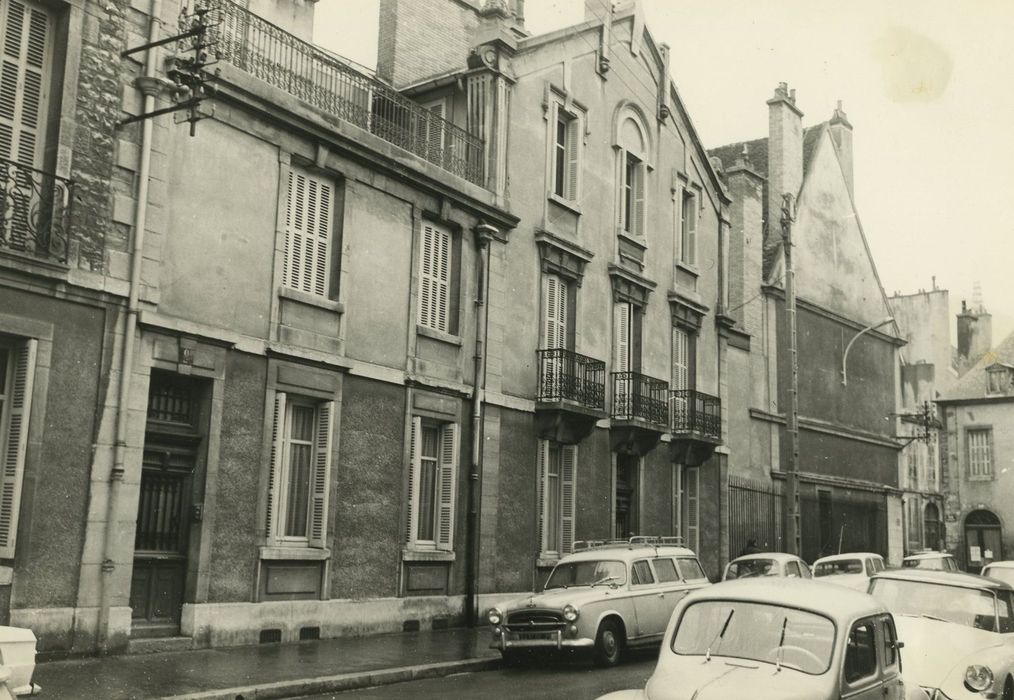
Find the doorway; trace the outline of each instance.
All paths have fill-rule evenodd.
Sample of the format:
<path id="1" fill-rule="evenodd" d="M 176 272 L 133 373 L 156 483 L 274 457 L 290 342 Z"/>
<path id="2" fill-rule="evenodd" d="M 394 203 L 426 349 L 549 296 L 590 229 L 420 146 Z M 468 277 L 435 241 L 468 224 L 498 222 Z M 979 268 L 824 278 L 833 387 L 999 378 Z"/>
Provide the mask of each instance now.
<path id="1" fill-rule="evenodd" d="M 623 540 L 639 533 L 639 465 L 640 459 L 637 455 L 623 454 L 617 454 L 614 496 L 614 536 Z"/>
<path id="2" fill-rule="evenodd" d="M 964 555 L 967 572 L 978 574 L 987 563 L 1003 559 L 1002 538 L 1002 529 L 1000 521 L 995 514 L 987 510 L 976 510 L 968 514 L 965 521 L 965 550 Z"/>

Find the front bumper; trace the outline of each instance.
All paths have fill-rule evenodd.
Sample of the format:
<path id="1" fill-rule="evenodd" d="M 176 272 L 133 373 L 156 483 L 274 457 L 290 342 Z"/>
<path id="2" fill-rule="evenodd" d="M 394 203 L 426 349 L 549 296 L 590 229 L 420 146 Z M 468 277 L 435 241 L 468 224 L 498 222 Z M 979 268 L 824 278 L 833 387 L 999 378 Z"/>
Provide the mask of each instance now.
<path id="1" fill-rule="evenodd" d="M 554 649 L 558 650 L 571 649 L 591 649 L 594 645 L 594 640 L 586 637 L 564 638 L 563 630 L 543 631 L 522 631 L 518 632 L 510 631 L 502 627 L 498 627 L 493 629 L 490 648 L 496 648 L 502 651 L 528 649 Z"/>

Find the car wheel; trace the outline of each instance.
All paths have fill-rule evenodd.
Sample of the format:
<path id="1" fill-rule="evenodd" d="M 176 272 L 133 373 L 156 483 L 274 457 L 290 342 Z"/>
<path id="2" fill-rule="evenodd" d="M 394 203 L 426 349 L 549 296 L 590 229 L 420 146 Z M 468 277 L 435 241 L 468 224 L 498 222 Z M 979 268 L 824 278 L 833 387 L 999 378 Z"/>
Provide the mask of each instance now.
<path id="1" fill-rule="evenodd" d="M 603 667 L 612 667 L 619 663 L 622 651 L 623 637 L 619 624 L 611 619 L 601 623 L 596 637 L 594 651 L 594 658 L 596 665 Z"/>

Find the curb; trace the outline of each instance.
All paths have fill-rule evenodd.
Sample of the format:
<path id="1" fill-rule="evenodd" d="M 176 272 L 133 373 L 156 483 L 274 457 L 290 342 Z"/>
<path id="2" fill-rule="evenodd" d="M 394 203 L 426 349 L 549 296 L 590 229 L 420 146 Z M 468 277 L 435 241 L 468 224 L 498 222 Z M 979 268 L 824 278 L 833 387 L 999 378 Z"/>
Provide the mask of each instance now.
<path id="1" fill-rule="evenodd" d="M 205 691 L 180 695 L 168 696 L 163 700 L 262 700 L 284 698 L 291 698 L 320 693 L 337 692 L 423 679 L 444 677 L 456 673 L 493 670 L 500 667 L 502 663 L 500 658 L 481 658 L 375 670 L 321 677 L 288 680 L 272 683 Z"/>

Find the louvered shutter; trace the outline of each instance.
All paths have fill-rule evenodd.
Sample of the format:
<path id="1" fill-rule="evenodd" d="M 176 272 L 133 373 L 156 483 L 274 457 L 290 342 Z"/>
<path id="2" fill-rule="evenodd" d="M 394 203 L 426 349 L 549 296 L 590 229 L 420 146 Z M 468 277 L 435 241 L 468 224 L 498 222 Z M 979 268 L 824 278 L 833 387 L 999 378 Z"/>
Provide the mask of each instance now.
<path id="1" fill-rule="evenodd" d="M 687 532 L 687 546 L 691 547 L 696 553 L 699 549 L 699 467 L 686 467 L 685 472 L 685 481 Z"/>
<path id="2" fill-rule="evenodd" d="M 40 167 L 49 82 L 52 24 L 50 15 L 41 8 L 16 0 L 6 0 L 0 3 L 3 24 L 2 29 L 3 53 L 0 68 L 0 156 L 30 167 Z"/>
<path id="3" fill-rule="evenodd" d="M 639 236 L 644 235 L 645 199 L 644 167 L 643 163 L 638 163 L 631 169 L 632 181 L 631 185 L 633 202 L 632 207 L 632 222 L 629 230 L 631 234 Z"/>
<path id="4" fill-rule="evenodd" d="M 561 530 L 560 555 L 572 553 L 574 539 L 574 528 L 576 508 L 576 487 L 577 445 L 564 445 L 561 451 L 562 464 L 561 469 L 561 491 L 562 497 L 561 510 Z"/>
<path id="5" fill-rule="evenodd" d="M 425 156 L 430 162 L 441 164 L 443 159 L 444 139 L 445 102 L 434 103 L 429 107 L 424 117 L 425 121 L 425 127 L 423 135 Z"/>
<path id="6" fill-rule="evenodd" d="M 566 328 L 567 288 L 566 284 L 556 275 L 544 275 L 544 323 L 545 345 L 546 349 L 560 349 L 566 347 L 567 332 Z"/>
<path id="7" fill-rule="evenodd" d="M 627 153 L 621 150 L 619 153 L 619 161 L 618 165 L 619 173 L 618 179 L 619 185 L 617 213 L 617 226 L 620 231 L 628 230 L 628 223 L 626 219 L 627 174 L 628 174 L 627 161 Z"/>
<path id="8" fill-rule="evenodd" d="M 453 424 L 445 424 L 440 431 L 440 444 L 438 490 L 438 505 L 436 543 L 437 549 L 451 550 L 453 546 L 454 519 L 456 502 L 457 459 L 457 426 Z"/>
<path id="9" fill-rule="evenodd" d="M 547 544 L 545 540 L 547 504 L 545 498 L 547 490 L 546 483 L 548 476 L 548 467 L 549 459 L 548 452 L 550 443 L 546 440 L 539 440 L 537 444 L 537 472 L 538 476 L 537 493 L 538 521 L 538 539 L 539 553 L 547 552 Z"/>
<path id="10" fill-rule="evenodd" d="M 673 332 L 673 389 L 689 389 L 689 340 L 688 335 L 683 329 L 674 327 Z"/>
<path id="11" fill-rule="evenodd" d="M 413 417 L 411 422 L 410 437 L 410 459 L 407 500 L 408 506 L 406 543 L 415 542 L 418 530 L 418 486 L 421 467 L 421 447 L 422 433 L 421 418 Z"/>
<path id="12" fill-rule="evenodd" d="M 424 223 L 422 229 L 422 238 L 420 268 L 419 309 L 419 324 L 446 333 L 448 328 L 450 292 L 451 238 L 449 233 L 429 223 Z"/>
<path id="13" fill-rule="evenodd" d="M 630 371 L 630 335 L 631 307 L 629 303 L 621 302 L 614 305 L 614 359 L 616 364 L 615 371 L 622 372 Z"/>
<path id="14" fill-rule="evenodd" d="M 317 426 L 316 430 L 309 524 L 309 546 L 324 548 L 326 543 L 329 493 L 335 406 L 333 401 L 321 403 L 317 410 Z"/>
<path id="15" fill-rule="evenodd" d="M 565 198 L 572 201 L 578 200 L 578 182 L 579 172 L 578 161 L 579 139 L 579 118 L 571 118 L 566 124 L 565 147 L 565 157 L 567 169 L 565 184 Z"/>
<path id="16" fill-rule="evenodd" d="M 284 426 L 286 406 L 286 394 L 282 392 L 276 392 L 275 396 L 272 421 L 271 446 L 267 496 L 267 501 L 264 536 L 270 541 L 276 539 L 275 525 L 278 515 L 278 507 L 280 499 L 279 489 L 282 477 L 282 467 L 284 458 L 285 444 Z"/>
<path id="17" fill-rule="evenodd" d="M 692 265 L 696 264 L 696 233 L 698 212 L 697 199 L 694 195 L 687 198 L 686 225 L 686 262 Z"/>
<path id="18" fill-rule="evenodd" d="M 285 248 L 283 262 L 283 284 L 290 288 L 324 297 L 329 293 L 329 266 L 330 236 L 333 225 L 334 188 L 332 184 L 306 172 L 294 168 L 289 171 L 285 223 Z"/>
<path id="19" fill-rule="evenodd" d="M 9 400 L 10 404 L 3 457 L 3 466 L 0 483 L 0 558 L 14 558 L 20 505 L 21 489 L 25 464 L 38 341 L 30 338 L 16 350 Z"/>

